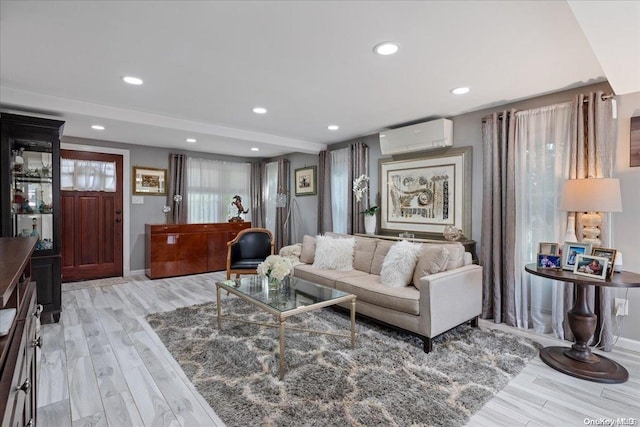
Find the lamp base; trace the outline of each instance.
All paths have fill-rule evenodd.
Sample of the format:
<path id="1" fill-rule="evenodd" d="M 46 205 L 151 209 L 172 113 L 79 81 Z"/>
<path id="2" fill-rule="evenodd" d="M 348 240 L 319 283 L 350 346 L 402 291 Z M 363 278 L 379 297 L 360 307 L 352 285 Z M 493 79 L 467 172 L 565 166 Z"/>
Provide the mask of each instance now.
<path id="1" fill-rule="evenodd" d="M 601 241 L 599 238 L 601 231 L 598 227 L 602 222 L 601 216 L 596 212 L 591 212 L 582 215 L 582 220 L 584 227 L 582 232 L 583 236 L 582 243 L 591 243 L 592 246 L 601 246 Z"/>

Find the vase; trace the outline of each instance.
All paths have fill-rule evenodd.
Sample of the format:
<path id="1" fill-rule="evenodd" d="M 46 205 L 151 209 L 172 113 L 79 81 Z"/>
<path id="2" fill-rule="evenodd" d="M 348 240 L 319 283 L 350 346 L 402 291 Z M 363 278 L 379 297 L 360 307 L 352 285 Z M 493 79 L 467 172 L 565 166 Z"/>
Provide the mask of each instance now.
<path id="1" fill-rule="evenodd" d="M 376 215 L 365 215 L 364 217 L 364 221 L 365 233 L 368 235 L 375 235 L 376 228 L 376 224 L 377 220 Z"/>
<path id="2" fill-rule="evenodd" d="M 272 277 L 268 277 L 268 286 L 269 290 L 276 290 L 280 288 L 281 284 L 281 280 Z"/>

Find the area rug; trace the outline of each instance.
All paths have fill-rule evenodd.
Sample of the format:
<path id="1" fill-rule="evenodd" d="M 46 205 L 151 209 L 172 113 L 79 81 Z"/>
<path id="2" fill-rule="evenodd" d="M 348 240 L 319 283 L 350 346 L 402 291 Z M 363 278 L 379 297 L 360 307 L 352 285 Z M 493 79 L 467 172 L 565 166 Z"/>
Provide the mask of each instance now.
<path id="1" fill-rule="evenodd" d="M 423 353 L 421 340 L 404 333 L 394 331 L 366 322 L 357 322 L 357 347 L 351 350 L 349 338 L 286 331 L 286 372 L 283 382 L 278 380 L 278 329 L 224 320 L 221 332 L 216 329 L 215 304 L 210 303 L 150 315 L 146 319 L 204 398 L 228 426 L 407 426 L 411 425 L 460 426 L 523 369 L 528 360 L 537 355 L 540 345 L 527 339 L 499 332 L 461 326 L 434 339 L 434 350 L 428 354 Z M 287 319 L 287 324 L 298 327 L 343 333 L 349 333 L 350 323 L 348 315 L 328 308 Z M 224 311 L 254 321 L 273 321 L 270 316 L 258 312 L 250 305 L 232 297 L 224 300 Z"/>

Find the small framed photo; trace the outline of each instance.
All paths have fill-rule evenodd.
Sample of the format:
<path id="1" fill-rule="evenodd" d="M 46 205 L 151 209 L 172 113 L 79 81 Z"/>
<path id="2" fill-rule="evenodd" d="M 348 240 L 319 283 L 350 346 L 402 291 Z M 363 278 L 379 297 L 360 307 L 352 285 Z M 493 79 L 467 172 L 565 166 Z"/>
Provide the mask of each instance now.
<path id="1" fill-rule="evenodd" d="M 563 263 L 562 262 L 563 269 L 573 271 L 575 265 L 577 255 L 591 255 L 591 243 L 565 242 L 562 253 Z"/>
<path id="2" fill-rule="evenodd" d="M 542 253 L 537 254 L 537 268 L 544 269 L 562 269 L 562 261 L 561 256 L 557 255 Z"/>
<path id="3" fill-rule="evenodd" d="M 539 244 L 539 248 L 538 253 L 541 254 L 557 255 L 559 254 L 558 249 L 558 244 L 556 243 L 544 242 L 540 242 Z"/>
<path id="4" fill-rule="evenodd" d="M 607 274 L 608 258 L 589 255 L 584 255 L 580 254 L 576 256 L 576 261 L 573 269 L 574 274 L 587 276 L 600 279 L 605 279 Z"/>
<path id="5" fill-rule="evenodd" d="M 307 167 L 295 169 L 295 196 L 314 195 L 317 193 L 316 170 L 316 165 Z"/>
<path id="6" fill-rule="evenodd" d="M 166 183 L 167 169 L 150 168 L 137 166 L 133 166 L 133 195 L 166 195 L 167 192 L 166 187 Z"/>
<path id="7" fill-rule="evenodd" d="M 610 277 L 613 271 L 615 263 L 615 259 L 617 251 L 616 249 L 598 247 L 594 247 L 592 250 L 591 255 L 601 257 L 607 258 L 609 262 L 608 264 L 607 277 Z"/>

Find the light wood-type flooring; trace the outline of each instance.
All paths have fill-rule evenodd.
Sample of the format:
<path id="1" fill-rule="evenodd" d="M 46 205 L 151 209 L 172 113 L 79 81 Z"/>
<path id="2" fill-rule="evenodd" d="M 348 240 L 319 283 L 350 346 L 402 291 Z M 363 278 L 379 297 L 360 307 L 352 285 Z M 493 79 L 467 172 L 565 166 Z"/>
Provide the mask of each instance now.
<path id="1" fill-rule="evenodd" d="M 66 291 L 62 293 L 62 314 L 60 323 L 42 326 L 44 344 L 40 353 L 40 373 L 38 397 L 38 427 L 97 426 L 123 427 L 130 426 L 221 426 L 225 425 L 195 389 L 144 319 L 146 314 L 215 300 L 215 280 L 223 278 L 223 272 L 152 281 L 140 276 L 126 278 L 128 283 Z M 468 426 L 582 426 L 622 418 L 640 419 L 640 353 L 616 349 L 607 355 L 625 366 L 630 371 L 630 380 L 624 384 L 608 385 L 579 380 L 557 372 L 548 367 L 537 357 L 514 379 L 469 420 Z M 558 345 L 558 341 L 481 320 L 481 328 L 493 327 L 529 336 L 544 345 Z"/>

